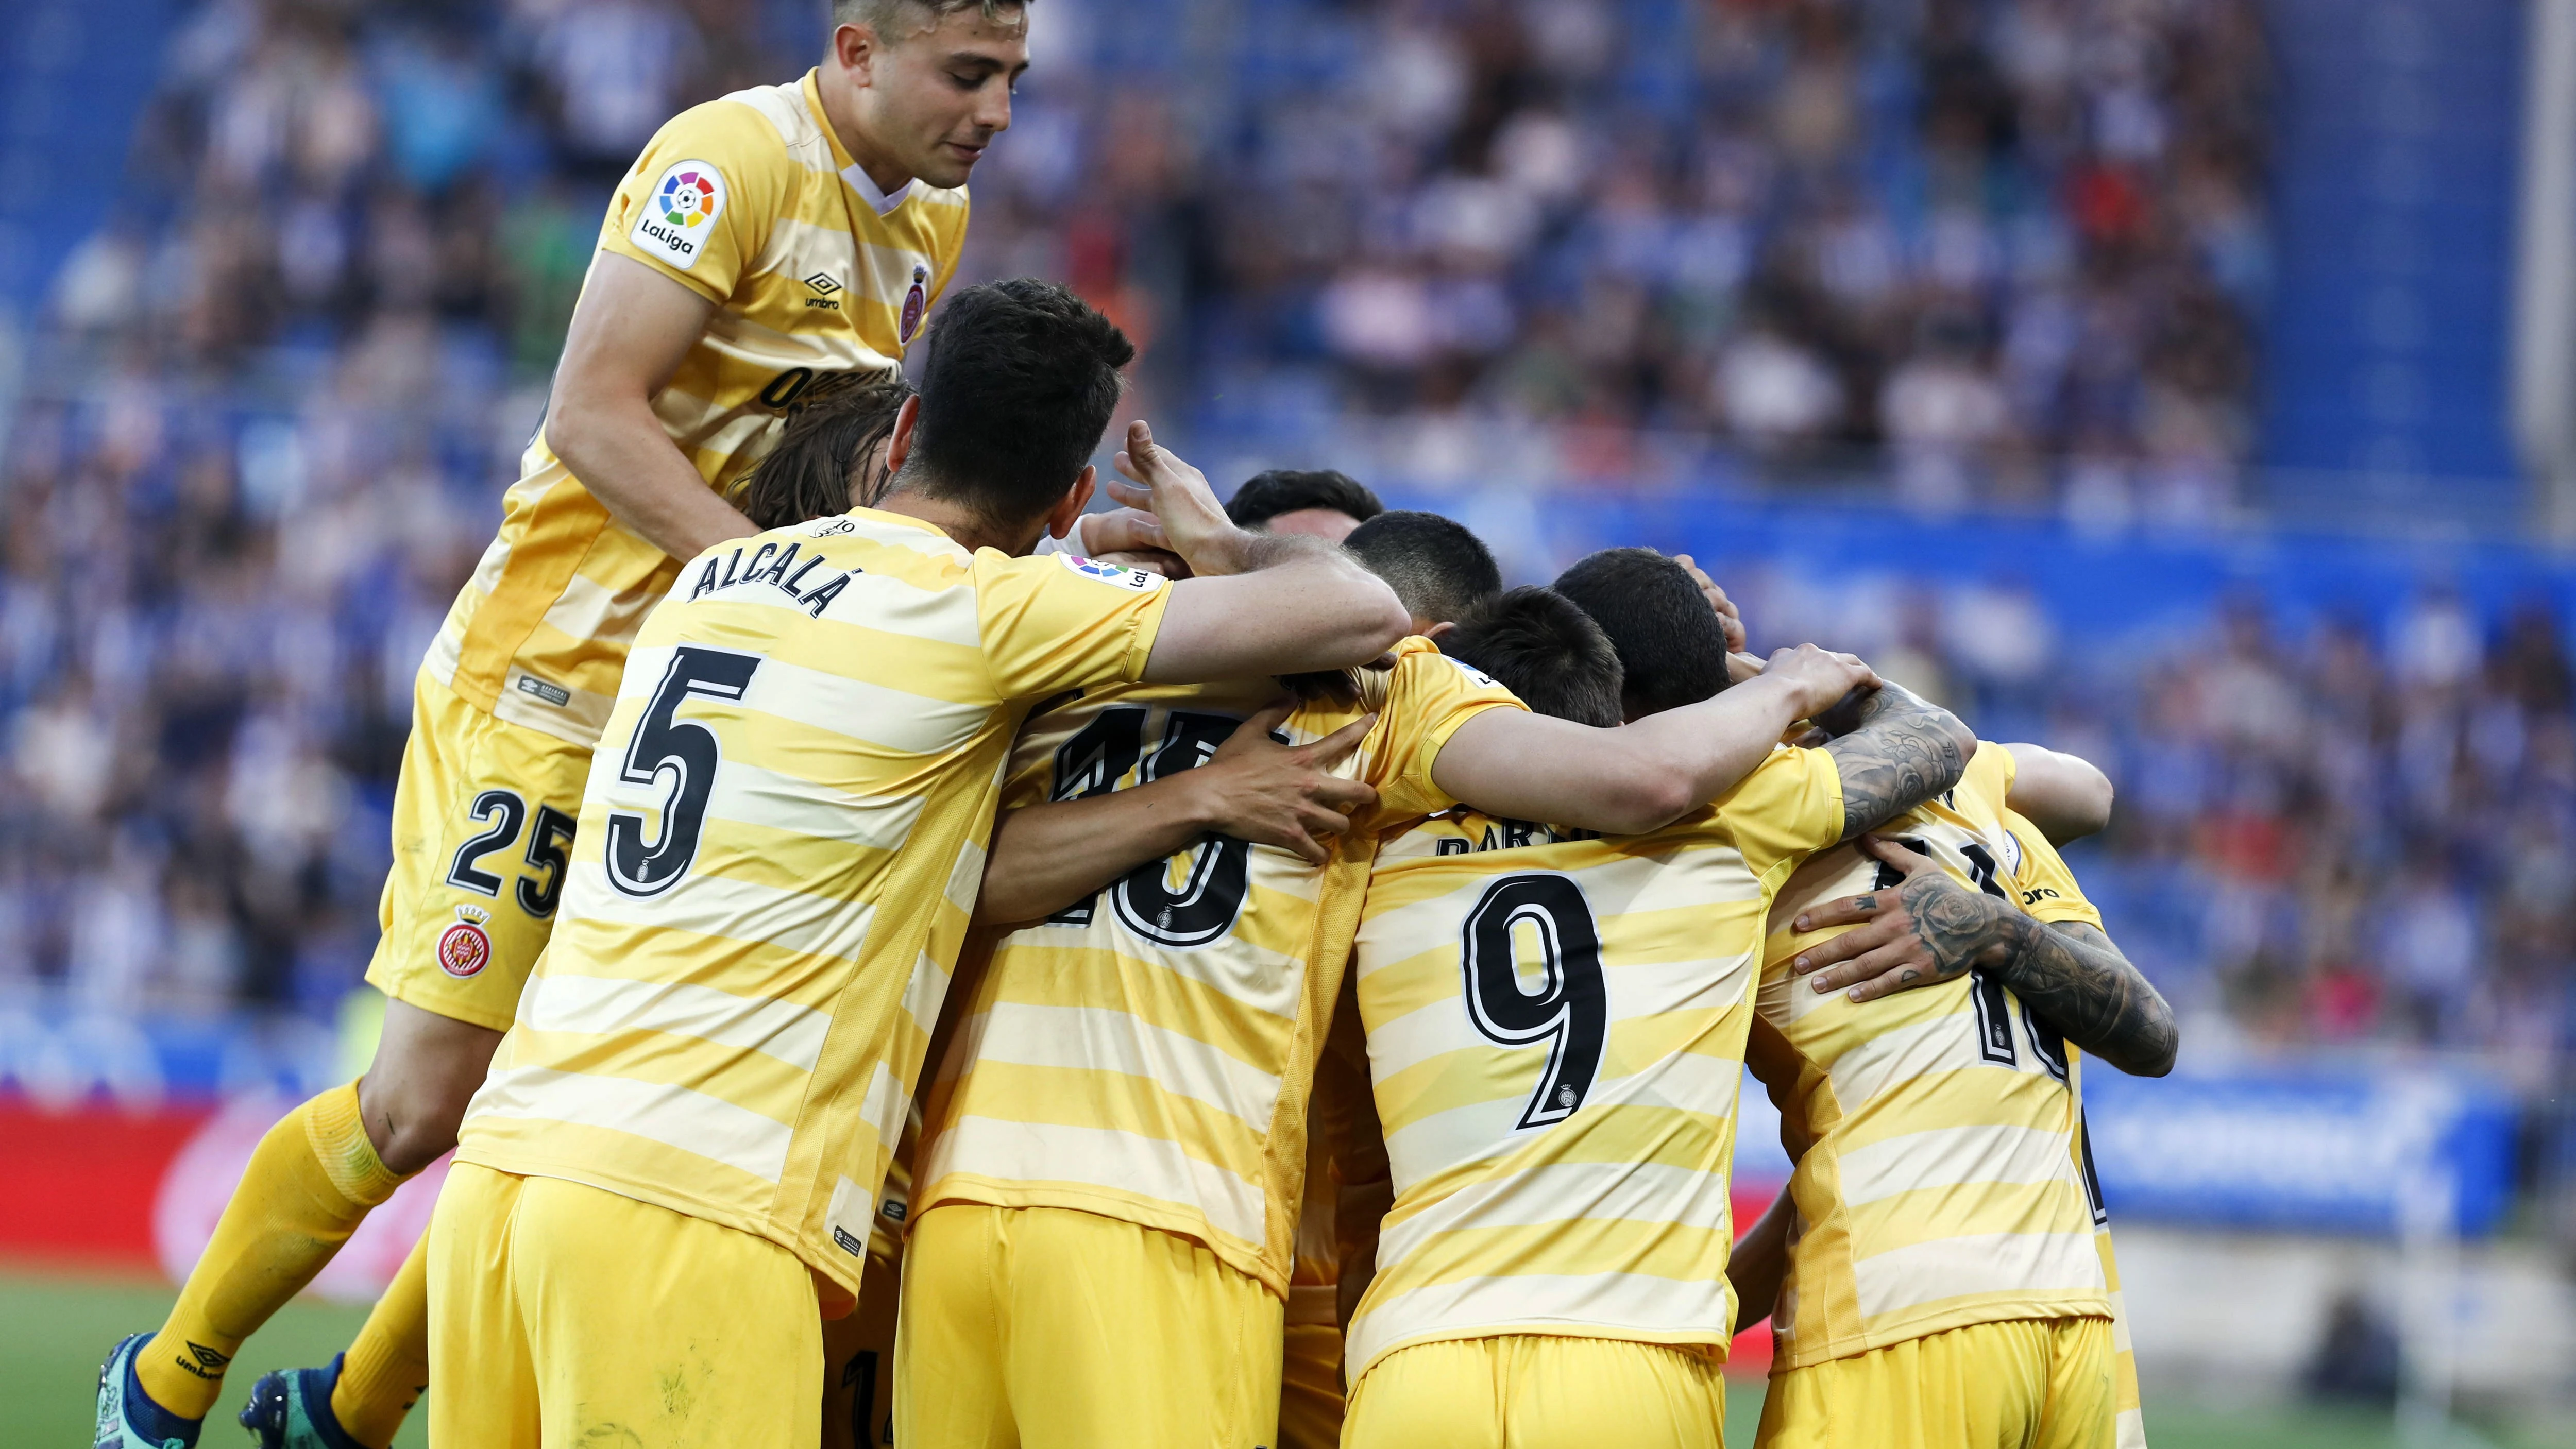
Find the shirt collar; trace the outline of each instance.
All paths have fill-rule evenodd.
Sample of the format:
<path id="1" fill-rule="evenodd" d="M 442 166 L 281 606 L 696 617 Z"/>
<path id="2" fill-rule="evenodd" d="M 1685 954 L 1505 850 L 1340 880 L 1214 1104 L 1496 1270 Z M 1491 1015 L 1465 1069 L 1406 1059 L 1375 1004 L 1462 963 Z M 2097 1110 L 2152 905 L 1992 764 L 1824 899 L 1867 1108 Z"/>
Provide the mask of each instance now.
<path id="1" fill-rule="evenodd" d="M 881 191 L 861 166 L 854 162 L 831 125 L 822 104 L 819 89 L 819 68 L 809 70 L 800 88 L 815 122 L 824 134 L 841 177 L 881 218 L 889 215 L 907 200 L 916 182 L 910 179 L 889 194 Z"/>

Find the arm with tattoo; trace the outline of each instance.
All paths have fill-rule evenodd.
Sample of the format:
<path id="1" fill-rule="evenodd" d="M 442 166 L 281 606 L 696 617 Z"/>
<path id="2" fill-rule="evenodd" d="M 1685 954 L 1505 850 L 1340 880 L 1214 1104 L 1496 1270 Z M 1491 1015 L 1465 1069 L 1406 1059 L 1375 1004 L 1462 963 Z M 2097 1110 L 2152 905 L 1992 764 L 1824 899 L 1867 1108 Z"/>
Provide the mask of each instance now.
<path id="1" fill-rule="evenodd" d="M 1856 693 L 1816 722 L 1836 737 L 1823 746 L 1838 767 L 1845 806 L 1845 839 L 1862 834 L 1956 785 L 1979 744 L 1973 734 L 1957 717 L 1890 682 L 1873 691 Z"/>
<path id="2" fill-rule="evenodd" d="M 1862 847 L 1905 875 L 1894 888 L 1838 901 L 1803 912 L 1794 924 L 1802 932 L 1855 921 L 1867 923 L 1799 954 L 1796 970 L 1817 970 L 1812 987 L 1821 993 L 1847 988 L 1855 1001 L 1866 1001 L 1982 968 L 1997 974 L 2031 1010 L 2084 1050 L 2131 1075 L 2161 1076 L 2172 1070 L 2179 1034 L 2171 1008 L 2101 930 L 2082 923 L 2042 924 L 2000 898 L 1964 887 L 1928 857 L 1872 836 Z"/>

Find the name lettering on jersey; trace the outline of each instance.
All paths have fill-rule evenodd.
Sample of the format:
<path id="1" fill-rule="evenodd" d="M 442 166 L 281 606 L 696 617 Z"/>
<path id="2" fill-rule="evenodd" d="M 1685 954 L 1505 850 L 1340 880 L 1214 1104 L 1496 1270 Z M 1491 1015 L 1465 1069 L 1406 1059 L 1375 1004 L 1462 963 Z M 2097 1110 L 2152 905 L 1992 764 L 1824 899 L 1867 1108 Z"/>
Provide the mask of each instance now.
<path id="1" fill-rule="evenodd" d="M 777 540 L 764 540 L 745 559 L 743 547 L 737 547 L 721 560 L 710 557 L 703 565 L 689 595 L 692 601 L 726 589 L 756 585 L 774 587 L 806 608 L 810 616 L 818 618 L 831 601 L 844 592 L 855 570 L 842 570 L 828 579 L 806 580 L 827 563 L 819 553 L 798 561 L 801 543 L 789 540 L 782 551 Z M 843 519 L 841 532 L 855 526 Z"/>
<path id="2" fill-rule="evenodd" d="M 684 271 L 693 267 L 726 203 L 727 191 L 721 173 L 709 162 L 687 159 L 668 166 L 640 203 L 628 239 L 640 250 Z"/>
<path id="3" fill-rule="evenodd" d="M 1579 829 L 1562 831 L 1552 826 L 1528 821 L 1496 820 L 1487 825 L 1480 839 L 1472 841 L 1462 836 L 1443 836 L 1436 839 L 1435 853 L 1442 856 L 1464 854 L 1602 838 L 1599 832 Z"/>

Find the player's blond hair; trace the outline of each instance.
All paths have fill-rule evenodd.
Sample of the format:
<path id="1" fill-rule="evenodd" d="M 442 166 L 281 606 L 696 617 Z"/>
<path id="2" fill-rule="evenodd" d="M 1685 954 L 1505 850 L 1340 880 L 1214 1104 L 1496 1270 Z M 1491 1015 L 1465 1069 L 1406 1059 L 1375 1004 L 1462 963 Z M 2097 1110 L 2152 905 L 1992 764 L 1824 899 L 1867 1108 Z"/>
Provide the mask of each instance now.
<path id="1" fill-rule="evenodd" d="M 900 12 L 908 7 L 927 12 L 935 20 L 973 6 L 979 8 L 984 20 L 998 20 L 1004 9 L 1024 9 L 1030 0 L 832 0 L 833 24 L 866 24 L 883 37 L 895 35 Z"/>

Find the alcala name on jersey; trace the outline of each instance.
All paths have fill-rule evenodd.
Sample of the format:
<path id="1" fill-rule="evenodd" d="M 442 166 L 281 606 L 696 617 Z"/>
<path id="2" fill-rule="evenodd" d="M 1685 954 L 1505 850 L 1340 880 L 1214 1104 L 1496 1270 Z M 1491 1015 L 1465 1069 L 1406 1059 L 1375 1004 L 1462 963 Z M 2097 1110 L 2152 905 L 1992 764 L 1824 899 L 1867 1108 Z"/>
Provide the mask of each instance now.
<path id="1" fill-rule="evenodd" d="M 825 607 L 847 587 L 853 571 L 839 570 L 827 578 L 813 578 L 815 571 L 828 566 L 820 553 L 799 559 L 801 542 L 762 540 L 746 559 L 744 547 L 736 547 L 722 559 L 707 557 L 688 595 L 692 601 L 726 589 L 755 585 L 774 587 L 804 607 L 812 617 L 819 618 Z"/>

